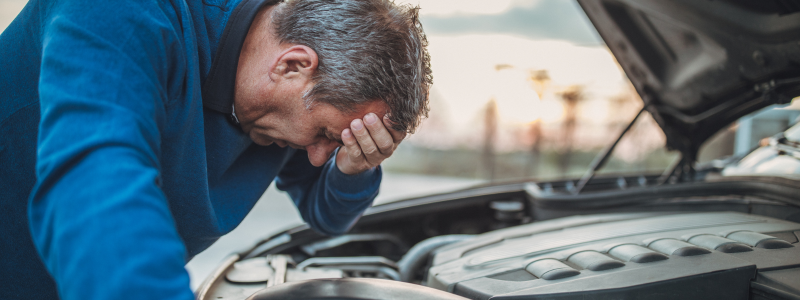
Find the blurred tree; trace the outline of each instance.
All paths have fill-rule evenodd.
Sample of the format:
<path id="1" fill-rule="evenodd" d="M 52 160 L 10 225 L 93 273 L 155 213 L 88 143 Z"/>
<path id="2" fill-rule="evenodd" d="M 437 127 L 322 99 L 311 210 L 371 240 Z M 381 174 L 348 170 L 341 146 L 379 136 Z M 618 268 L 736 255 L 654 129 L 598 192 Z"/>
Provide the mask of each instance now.
<path id="1" fill-rule="evenodd" d="M 528 79 L 532 84 L 533 89 L 537 94 L 540 100 L 542 100 L 546 89 L 549 85 L 551 79 L 547 70 L 543 69 L 541 70 L 530 70 Z"/>
<path id="2" fill-rule="evenodd" d="M 498 71 L 504 70 L 507 69 L 513 69 L 514 67 L 513 65 L 507 64 L 499 64 L 495 65 L 495 70 Z"/>

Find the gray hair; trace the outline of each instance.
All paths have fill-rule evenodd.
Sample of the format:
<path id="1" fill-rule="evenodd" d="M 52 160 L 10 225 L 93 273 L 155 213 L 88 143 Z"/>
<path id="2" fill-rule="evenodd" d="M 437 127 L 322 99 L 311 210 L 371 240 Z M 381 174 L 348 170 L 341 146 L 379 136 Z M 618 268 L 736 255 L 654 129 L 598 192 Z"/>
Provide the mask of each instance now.
<path id="1" fill-rule="evenodd" d="M 301 44 L 310 47 L 318 54 L 318 67 L 313 79 L 316 85 L 303 96 L 308 101 L 316 101 L 330 104 L 342 111 L 351 112 L 359 105 L 380 99 L 388 105 L 390 119 L 395 130 L 413 132 L 429 111 L 428 95 L 432 79 L 429 55 L 427 51 L 427 41 L 418 17 L 419 8 L 408 5 L 395 5 L 391 0 L 288 0 L 277 8 L 273 15 L 275 33 L 281 43 Z"/>

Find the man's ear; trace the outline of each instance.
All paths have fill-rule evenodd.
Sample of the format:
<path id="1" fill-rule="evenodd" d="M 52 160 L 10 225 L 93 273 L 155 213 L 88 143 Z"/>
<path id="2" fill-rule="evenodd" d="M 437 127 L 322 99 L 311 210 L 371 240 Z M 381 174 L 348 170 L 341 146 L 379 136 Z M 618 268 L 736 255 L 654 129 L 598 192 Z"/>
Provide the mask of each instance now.
<path id="1" fill-rule="evenodd" d="M 270 75 L 273 81 L 279 81 L 283 79 L 305 79 L 310 81 L 316 71 L 318 64 L 318 57 L 315 51 L 308 47 L 303 45 L 294 45 L 281 51 L 276 59 L 270 69 Z"/>

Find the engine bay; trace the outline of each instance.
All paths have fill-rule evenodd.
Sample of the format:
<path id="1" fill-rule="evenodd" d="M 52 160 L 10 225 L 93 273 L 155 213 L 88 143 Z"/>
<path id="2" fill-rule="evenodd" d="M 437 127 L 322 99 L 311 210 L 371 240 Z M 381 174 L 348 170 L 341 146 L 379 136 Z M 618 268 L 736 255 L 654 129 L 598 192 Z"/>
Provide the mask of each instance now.
<path id="1" fill-rule="evenodd" d="M 225 260 L 197 291 L 198 299 L 473 299 L 800 299 L 800 208 L 796 201 L 795 180 L 772 177 L 725 178 L 708 182 L 657 185 L 656 177 L 599 177 L 587 186 L 588 194 L 569 193 L 570 182 L 514 183 L 473 188 L 455 192 L 410 199 L 371 207 L 347 235 L 332 237 L 320 235 L 304 225 L 273 235 Z"/>
<path id="2" fill-rule="evenodd" d="M 795 247 L 800 224 L 765 217 L 729 212 L 715 213 L 689 213 L 669 214 L 637 213 L 571 217 L 520 226 L 483 235 L 467 242 L 452 245 L 437 251 L 430 269 L 427 285 L 473 299 L 536 299 L 544 297 L 552 299 L 749 299 L 750 280 L 757 276 L 772 278 L 772 270 L 792 273 L 794 278 L 800 278 L 800 248 Z"/>
<path id="3" fill-rule="evenodd" d="M 768 217 L 735 212 L 647 212 L 575 216 L 514 226 L 477 235 L 454 234 L 432 237 L 409 247 L 400 239 L 390 234 L 358 233 L 324 239 L 303 245 L 285 253 L 242 257 L 236 256 L 221 270 L 214 288 L 201 299 L 273 299 L 256 297 L 260 291 L 280 284 L 337 278 L 372 278 L 402 282 L 410 282 L 470 299 L 677 299 L 784 299 L 776 295 L 782 291 L 800 296 L 800 249 L 797 245 L 800 224 Z M 272 238 L 273 244 L 286 243 L 289 236 Z M 385 255 L 360 255 L 372 251 Z"/>

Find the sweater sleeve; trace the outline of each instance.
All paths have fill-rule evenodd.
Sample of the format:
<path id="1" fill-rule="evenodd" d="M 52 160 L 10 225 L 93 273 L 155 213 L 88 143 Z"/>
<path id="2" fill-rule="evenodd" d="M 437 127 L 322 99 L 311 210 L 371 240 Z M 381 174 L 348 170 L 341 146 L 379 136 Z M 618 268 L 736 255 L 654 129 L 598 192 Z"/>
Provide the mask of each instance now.
<path id="1" fill-rule="evenodd" d="M 29 201 L 29 215 L 32 237 L 44 263 L 56 282 L 61 299 L 193 299 L 188 275 L 184 267 L 186 251 L 177 231 L 159 182 L 160 131 L 165 118 L 169 72 L 174 72 L 171 57 L 180 47 L 169 19 L 155 1 L 67 1 L 53 1 L 43 24 L 43 46 L 39 89 L 41 116 L 36 169 L 37 181 Z"/>
<path id="2" fill-rule="evenodd" d="M 296 152 L 279 174 L 276 185 L 279 189 L 287 192 L 293 200 L 304 220 L 316 231 L 328 235 L 340 235 L 346 233 L 371 204 L 377 195 L 382 176 L 382 172 L 380 166 L 355 175 L 343 174 L 335 164 L 336 151 L 324 166 L 320 167 L 315 167 L 308 162 L 307 152 L 301 150 Z"/>

